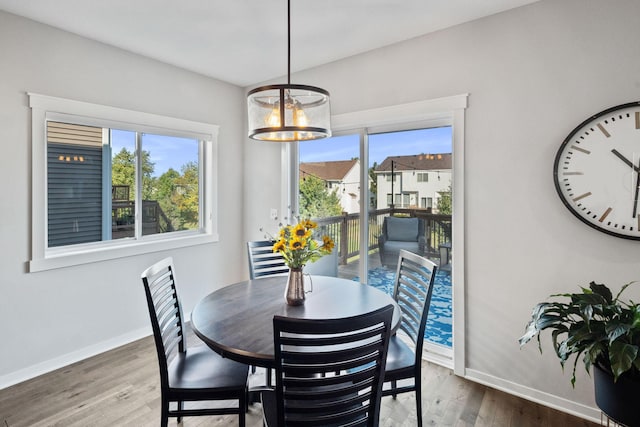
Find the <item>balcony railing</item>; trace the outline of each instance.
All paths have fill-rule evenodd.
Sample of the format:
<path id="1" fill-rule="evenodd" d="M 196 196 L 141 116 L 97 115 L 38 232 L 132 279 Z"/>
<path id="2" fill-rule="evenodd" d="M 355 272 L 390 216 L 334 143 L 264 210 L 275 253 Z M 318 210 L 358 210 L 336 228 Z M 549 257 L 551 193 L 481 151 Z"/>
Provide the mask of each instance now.
<path id="1" fill-rule="evenodd" d="M 428 257 L 439 257 L 439 247 L 443 244 L 451 242 L 451 215 L 434 214 L 424 209 L 387 208 L 387 209 L 369 211 L 368 222 L 369 226 L 367 246 L 369 252 L 378 249 L 378 238 L 381 233 L 384 216 L 398 216 L 417 217 L 425 222 L 425 239 L 426 243 L 424 255 Z M 359 256 L 361 246 L 360 235 L 360 214 L 345 214 L 338 216 L 313 219 L 318 223 L 319 233 L 331 236 L 334 240 L 338 251 L 339 263 L 343 265 L 347 264 L 350 258 Z"/>
<path id="2" fill-rule="evenodd" d="M 135 233 L 135 202 L 124 200 L 112 200 L 112 238 L 115 239 L 125 237 L 133 237 Z M 142 206 L 142 234 L 145 235 L 174 231 L 173 227 L 170 220 L 163 211 L 157 201 L 152 201 L 144 200 Z"/>

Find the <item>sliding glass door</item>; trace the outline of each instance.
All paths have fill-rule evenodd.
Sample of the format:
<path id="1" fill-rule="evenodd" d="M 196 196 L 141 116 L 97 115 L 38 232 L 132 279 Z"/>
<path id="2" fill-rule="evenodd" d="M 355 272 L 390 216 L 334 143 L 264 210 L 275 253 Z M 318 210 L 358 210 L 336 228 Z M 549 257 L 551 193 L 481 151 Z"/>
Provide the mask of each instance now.
<path id="1" fill-rule="evenodd" d="M 369 174 L 371 178 L 369 189 L 370 210 L 368 215 L 369 233 L 371 239 L 367 283 L 392 294 L 399 250 L 404 249 L 430 259 L 438 266 L 425 334 L 425 349 L 437 359 L 451 360 L 453 343 L 452 328 L 453 315 L 452 308 L 451 256 L 452 250 L 452 179 L 453 173 L 452 126 L 438 127 L 368 134 Z"/>
<path id="2" fill-rule="evenodd" d="M 362 204 L 368 205 L 367 200 L 362 200 L 361 182 L 360 135 L 353 133 L 321 140 L 307 141 L 299 144 L 298 180 L 298 211 L 301 218 L 310 218 L 317 222 L 321 233 L 330 235 L 336 244 L 334 257 L 338 265 L 338 276 L 353 279 L 359 279 L 360 259 L 360 215 Z M 315 267 L 310 265 L 311 271 L 315 271 Z"/>
<path id="3" fill-rule="evenodd" d="M 426 346 L 447 357 L 451 357 L 452 340 L 451 277 L 452 231 L 452 126 L 439 127 L 371 133 L 365 130 L 351 132 L 327 139 L 300 143 L 298 147 L 298 208 L 300 217 L 312 219 L 318 223 L 322 233 L 328 233 L 335 241 L 339 276 L 371 285 L 392 294 L 399 249 L 406 249 L 431 259 L 439 268 L 434 289 L 426 334 Z"/>

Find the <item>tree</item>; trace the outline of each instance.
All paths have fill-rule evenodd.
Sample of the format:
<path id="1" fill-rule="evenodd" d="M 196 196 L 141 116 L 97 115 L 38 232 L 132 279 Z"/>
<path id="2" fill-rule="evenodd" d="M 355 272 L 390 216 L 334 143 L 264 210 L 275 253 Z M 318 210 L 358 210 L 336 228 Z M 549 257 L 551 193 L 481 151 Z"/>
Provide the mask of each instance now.
<path id="1" fill-rule="evenodd" d="M 112 185 L 126 185 L 130 188 L 129 195 L 130 200 L 134 200 L 135 196 L 135 157 L 134 153 L 129 151 L 124 147 L 112 158 Z M 155 164 L 151 162 L 149 152 L 142 150 L 142 157 L 143 191 L 143 199 L 149 199 L 153 198 L 154 184 L 152 175 L 154 171 Z"/>
<path id="2" fill-rule="evenodd" d="M 197 164 L 193 162 L 189 162 L 182 166 L 182 175 L 176 179 L 176 190 L 174 200 L 177 207 L 180 225 L 180 229 L 192 229 L 197 227 L 199 222 L 199 195 L 198 168 Z"/>
<path id="3" fill-rule="evenodd" d="M 372 167 L 369 168 L 368 173 L 370 180 L 369 196 L 370 198 L 370 208 L 376 209 L 377 205 L 377 176 L 375 170 L 378 166 L 377 162 L 374 162 Z"/>
<path id="4" fill-rule="evenodd" d="M 179 216 L 177 206 L 173 203 L 172 199 L 176 186 L 176 180 L 180 177 L 180 173 L 171 168 L 156 179 L 156 198 L 163 213 L 170 219 L 173 229 L 178 229 L 178 222 L 173 219 Z"/>
<path id="5" fill-rule="evenodd" d="M 437 209 L 439 214 L 452 215 L 452 188 L 451 183 L 447 190 L 439 192 L 440 193 L 440 197 L 437 202 Z"/>
<path id="6" fill-rule="evenodd" d="M 326 188 L 324 180 L 314 176 L 308 176 L 301 180 L 299 185 L 300 197 L 300 205 L 299 209 L 301 218 L 319 218 L 340 215 L 342 212 L 342 207 L 338 196 L 335 191 L 329 192 Z"/>
<path id="7" fill-rule="evenodd" d="M 129 187 L 129 199 L 134 201 L 135 195 L 135 156 L 123 147 L 112 159 L 112 185 L 125 185 Z"/>

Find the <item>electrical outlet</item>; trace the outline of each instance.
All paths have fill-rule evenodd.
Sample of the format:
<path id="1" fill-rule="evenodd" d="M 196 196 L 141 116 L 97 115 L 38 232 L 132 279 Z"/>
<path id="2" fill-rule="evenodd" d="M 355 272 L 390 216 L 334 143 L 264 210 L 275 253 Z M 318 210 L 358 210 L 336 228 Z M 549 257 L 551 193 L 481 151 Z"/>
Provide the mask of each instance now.
<path id="1" fill-rule="evenodd" d="M 278 216 L 278 212 L 277 209 L 273 208 L 270 211 L 270 218 L 273 220 L 277 220 Z"/>

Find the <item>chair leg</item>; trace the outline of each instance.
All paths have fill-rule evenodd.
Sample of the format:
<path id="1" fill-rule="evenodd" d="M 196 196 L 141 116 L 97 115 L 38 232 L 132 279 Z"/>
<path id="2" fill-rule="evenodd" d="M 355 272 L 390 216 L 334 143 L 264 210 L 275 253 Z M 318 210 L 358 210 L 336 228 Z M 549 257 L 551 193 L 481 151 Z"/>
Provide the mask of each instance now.
<path id="1" fill-rule="evenodd" d="M 177 407 L 178 411 L 182 411 L 183 409 L 183 403 L 182 401 L 178 401 L 177 403 Z M 182 416 L 180 415 L 178 415 L 177 419 L 177 423 L 180 424 L 181 424 L 182 420 Z"/>
<path id="2" fill-rule="evenodd" d="M 421 387 L 421 383 L 420 374 L 418 374 L 415 379 L 415 386 L 416 406 L 417 426 L 422 427 L 422 410 Z"/>
<path id="3" fill-rule="evenodd" d="M 246 419 L 246 414 L 248 411 L 248 391 L 245 389 L 240 395 L 238 405 L 239 427 L 245 427 Z"/>
<path id="4" fill-rule="evenodd" d="M 397 381 L 393 380 L 395 381 L 391 381 L 391 389 L 393 390 L 397 389 Z M 397 395 L 395 392 L 393 395 L 392 393 L 392 398 L 395 400 L 397 396 Z"/>
<path id="5" fill-rule="evenodd" d="M 163 396 L 161 399 L 161 427 L 167 427 L 168 425 L 168 421 L 169 403 Z"/>

